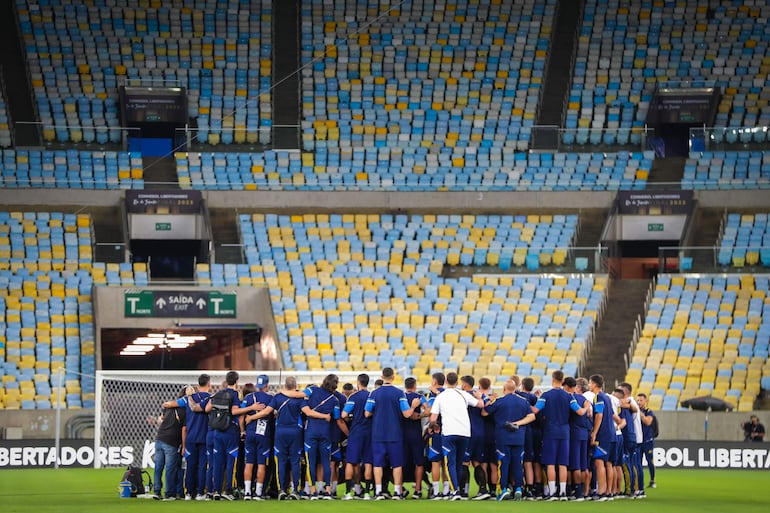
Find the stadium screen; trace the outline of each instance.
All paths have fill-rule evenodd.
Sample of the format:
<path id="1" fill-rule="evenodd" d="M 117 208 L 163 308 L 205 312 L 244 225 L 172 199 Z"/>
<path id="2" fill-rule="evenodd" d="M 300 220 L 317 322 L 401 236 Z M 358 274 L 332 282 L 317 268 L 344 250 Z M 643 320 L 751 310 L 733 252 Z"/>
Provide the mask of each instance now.
<path id="1" fill-rule="evenodd" d="M 187 123 L 187 100 L 185 88 L 126 87 L 121 87 L 121 110 L 123 123 L 128 126 L 147 123 L 168 123 L 182 125 Z"/>

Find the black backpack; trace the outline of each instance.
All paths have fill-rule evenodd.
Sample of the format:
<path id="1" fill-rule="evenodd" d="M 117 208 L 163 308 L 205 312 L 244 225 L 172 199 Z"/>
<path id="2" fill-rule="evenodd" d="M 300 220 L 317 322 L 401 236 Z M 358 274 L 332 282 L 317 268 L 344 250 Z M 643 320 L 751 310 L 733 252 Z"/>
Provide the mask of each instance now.
<path id="1" fill-rule="evenodd" d="M 653 416 L 653 418 L 650 428 L 651 426 L 653 438 L 658 438 L 659 434 L 659 427 L 658 420 L 656 416 Z"/>
<path id="2" fill-rule="evenodd" d="M 222 431 L 227 431 L 232 423 L 232 417 L 233 395 L 230 389 L 222 389 L 212 396 L 210 400 L 212 408 L 209 414 L 209 418 L 208 423 L 210 428 Z"/>
<path id="3" fill-rule="evenodd" d="M 134 497 L 145 494 L 147 490 L 152 489 L 153 484 L 149 473 L 139 467 L 129 465 L 124 473 L 122 481 L 126 481 L 131 483 L 131 496 Z M 148 485 L 144 484 L 143 478 L 146 474 L 148 483 Z"/>

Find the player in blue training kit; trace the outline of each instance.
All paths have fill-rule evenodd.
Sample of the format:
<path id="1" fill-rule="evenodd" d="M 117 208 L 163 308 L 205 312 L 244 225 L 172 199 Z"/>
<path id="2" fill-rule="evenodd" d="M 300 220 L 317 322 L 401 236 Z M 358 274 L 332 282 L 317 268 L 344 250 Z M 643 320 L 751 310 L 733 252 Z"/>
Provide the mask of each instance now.
<path id="1" fill-rule="evenodd" d="M 580 501 L 584 500 L 584 489 L 588 468 L 588 446 L 592 424 L 591 408 L 590 404 L 578 388 L 577 380 L 571 377 L 566 377 L 563 383 L 563 387 L 575 400 L 579 406 L 586 409 L 586 415 L 578 415 L 575 411 L 571 412 L 569 420 L 570 429 L 569 456 L 568 467 L 572 474 L 573 499 Z"/>
<path id="2" fill-rule="evenodd" d="M 332 499 L 330 486 L 332 481 L 331 470 L 331 422 L 336 422 L 340 417 L 340 405 L 335 393 L 338 383 L 338 377 L 334 374 L 329 374 L 324 379 L 320 387 L 310 387 L 304 391 L 307 396 L 306 403 L 301 410 L 307 417 L 304 438 L 304 445 L 308 476 L 311 492 L 311 500 L 321 498 Z M 318 479 L 317 472 L 318 464 L 322 466 L 323 480 Z"/>
<path id="3" fill-rule="evenodd" d="M 443 459 L 443 454 L 440 428 L 442 423 L 440 415 L 436 423 L 431 423 L 430 427 L 426 430 L 426 458 L 430 468 L 432 487 L 429 494 L 429 498 L 440 499 L 444 496 L 449 496 L 449 482 L 442 465 Z M 430 387 L 427 401 L 428 413 L 438 395 L 444 391 L 445 375 L 441 372 L 432 373 L 432 382 Z M 444 480 L 444 490 L 441 489 L 442 477 L 442 472 Z"/>
<path id="4" fill-rule="evenodd" d="M 526 499 L 532 499 L 543 496 L 541 456 L 542 452 L 542 439 L 544 420 L 542 412 L 537 412 L 535 421 L 526 426 L 524 449 L 524 462 L 525 484 L 524 494 Z M 533 408 L 539 398 L 534 393 L 535 384 L 533 378 L 526 377 L 521 380 L 521 389 L 515 393 L 527 400 Z"/>
<path id="5" fill-rule="evenodd" d="M 245 425 L 246 437 L 244 443 L 244 481 L 245 489 L 244 500 L 262 500 L 263 487 L 265 481 L 267 464 L 272 452 L 273 444 L 274 419 L 270 417 L 256 419 L 247 414 L 245 418 Z M 247 408 L 253 405 L 262 405 L 262 409 L 272 402 L 273 395 L 267 392 L 269 381 L 268 376 L 263 374 L 257 377 L 256 386 L 256 391 L 246 396 L 241 403 L 241 408 Z M 252 482 L 255 464 L 257 468 L 255 486 L 252 494 Z"/>
<path id="6" fill-rule="evenodd" d="M 224 431 L 214 430 L 214 451 L 213 460 L 208 463 L 213 466 L 212 476 L 213 480 L 213 487 L 212 491 L 214 500 L 234 500 L 233 489 L 233 473 L 239 449 L 240 431 L 238 416 L 253 410 L 254 406 L 247 408 L 240 408 L 240 400 L 237 385 L 239 377 L 237 371 L 229 371 L 226 375 L 226 391 L 232 394 L 232 401 L 230 426 Z M 210 399 L 205 408 L 207 412 L 211 412 L 213 403 Z"/>
<path id="7" fill-rule="evenodd" d="M 275 395 L 266 408 L 253 415 L 253 419 L 260 419 L 272 414 L 275 418 L 274 453 L 276 464 L 277 483 L 279 490 L 278 500 L 299 500 L 301 472 L 301 460 L 303 452 L 303 432 L 302 409 L 305 404 L 304 394 L 297 391 L 296 379 L 290 376 L 286 378 L 283 389 Z"/>
<path id="8" fill-rule="evenodd" d="M 346 493 L 342 500 L 349 500 L 355 498 L 365 498 L 359 479 L 359 471 L 363 472 L 363 479 L 372 480 L 371 420 L 365 413 L 366 403 L 370 393 L 368 389 L 369 378 L 368 374 L 359 374 L 357 381 L 358 390 L 347 399 L 341 415 L 343 419 L 350 418 L 347 448 L 346 453 L 346 467 L 345 471 L 346 487 Z"/>
<path id="9" fill-rule="evenodd" d="M 423 438 L 421 408 L 418 408 L 410 417 L 403 420 L 404 453 L 404 465 L 414 468 L 415 484 L 414 492 L 412 495 L 413 500 L 422 498 L 422 481 L 424 473 L 425 451 L 425 444 Z M 416 399 L 422 405 L 427 404 L 425 397 L 416 391 L 416 379 L 411 377 L 405 380 L 405 394 L 409 405 Z"/>
<path id="10" fill-rule="evenodd" d="M 471 433 L 464 457 L 464 464 L 463 475 L 460 479 L 463 496 L 467 498 L 470 481 L 470 466 L 485 474 L 486 472 L 483 466 L 487 459 L 487 440 L 494 439 L 493 432 L 487 433 L 485 419 L 480 408 L 469 407 L 468 412 L 470 421 Z M 467 375 L 460 378 L 462 391 L 473 393 L 475 382 L 474 376 Z M 472 498 L 475 500 L 486 500 L 491 496 L 486 487 L 486 478 L 479 488 L 477 495 Z M 480 392 L 482 401 L 488 402 L 489 398 L 486 394 Z"/>
<path id="11" fill-rule="evenodd" d="M 393 500 L 401 500 L 403 479 L 402 471 L 403 463 L 403 435 L 401 427 L 401 419 L 410 417 L 419 405 L 419 401 L 415 399 L 412 405 L 408 405 L 404 391 L 393 386 L 392 382 L 395 374 L 392 368 L 386 366 L 382 372 L 383 385 L 371 392 L 365 407 L 365 415 L 372 417 L 372 444 L 375 486 L 375 500 L 381 500 L 385 499 L 382 488 L 384 466 L 388 463 L 392 469 L 394 488 Z"/>
<path id="12" fill-rule="evenodd" d="M 572 396 L 561 388 L 564 378 L 563 371 L 557 370 L 552 373 L 552 388 L 542 394 L 533 408 L 534 413 L 542 411 L 545 419 L 543 434 L 543 445 L 541 463 L 545 465 L 549 491 L 549 500 L 567 500 L 566 490 L 567 478 L 567 467 L 569 463 L 569 441 L 570 429 L 569 420 L 571 411 L 579 415 L 585 415 L 586 409 L 580 407 Z M 556 491 L 557 468 L 558 466 L 559 492 Z"/>
<path id="13" fill-rule="evenodd" d="M 523 457 L 525 438 L 525 426 L 535 421 L 535 416 L 528 401 L 515 393 L 516 387 L 514 381 L 509 379 L 505 383 L 503 389 L 503 396 L 484 406 L 483 415 L 490 415 L 494 420 L 495 429 L 494 434 L 500 469 L 499 481 L 501 489 L 497 499 L 502 500 L 508 498 L 513 492 L 515 500 L 521 500 L 524 483 L 523 468 Z"/>
<path id="14" fill-rule="evenodd" d="M 623 421 L 621 430 L 622 434 L 621 445 L 622 455 L 621 464 L 623 468 L 624 482 L 624 490 L 620 492 L 633 498 L 636 488 L 636 468 L 634 462 L 634 455 L 636 448 L 636 435 L 634 427 L 633 412 L 628 408 L 626 402 L 626 407 L 621 406 L 619 416 Z M 620 401 L 622 406 L 625 399 L 625 392 L 621 387 L 614 389 L 613 393 Z"/>
<path id="15" fill-rule="evenodd" d="M 184 457 L 186 461 L 185 486 L 186 490 L 186 499 L 205 500 L 207 461 L 206 439 L 208 431 L 208 417 L 204 410 L 210 396 L 210 377 L 206 374 L 201 374 L 198 379 L 198 388 L 196 392 L 193 387 L 187 387 L 186 396 L 182 398 L 164 403 L 164 408 L 186 408 L 186 432 Z"/>
<path id="16" fill-rule="evenodd" d="M 602 388 L 604 384 L 603 376 L 596 374 L 589 378 L 589 389 L 595 396 L 593 407 L 594 413 L 593 426 L 589 444 L 593 449 L 594 468 L 597 488 L 597 500 L 603 501 L 610 500 L 611 481 L 615 475 L 614 467 L 612 462 L 615 439 L 615 421 L 618 415 L 613 412 L 612 402 L 608 395 L 603 392 Z"/>

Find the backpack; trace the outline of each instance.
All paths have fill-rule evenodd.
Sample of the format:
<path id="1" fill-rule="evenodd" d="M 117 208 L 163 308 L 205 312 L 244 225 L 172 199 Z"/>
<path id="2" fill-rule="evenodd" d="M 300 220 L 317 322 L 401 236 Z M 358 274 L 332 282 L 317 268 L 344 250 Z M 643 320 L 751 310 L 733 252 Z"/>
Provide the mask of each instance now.
<path id="1" fill-rule="evenodd" d="M 153 486 L 150 474 L 146 471 L 136 466 L 128 466 L 124 473 L 122 481 L 126 481 L 131 483 L 131 496 L 134 497 L 145 494 L 147 490 L 152 489 Z M 148 483 L 146 486 L 142 477 L 147 476 Z"/>
<path id="2" fill-rule="evenodd" d="M 656 416 L 653 416 L 653 418 L 650 428 L 651 426 L 653 438 L 657 438 L 659 435 L 659 427 L 658 420 Z"/>
<path id="3" fill-rule="evenodd" d="M 232 423 L 232 416 L 233 394 L 229 389 L 222 389 L 210 398 L 210 403 L 212 408 L 209 414 L 208 424 L 211 429 L 222 431 L 227 431 Z"/>

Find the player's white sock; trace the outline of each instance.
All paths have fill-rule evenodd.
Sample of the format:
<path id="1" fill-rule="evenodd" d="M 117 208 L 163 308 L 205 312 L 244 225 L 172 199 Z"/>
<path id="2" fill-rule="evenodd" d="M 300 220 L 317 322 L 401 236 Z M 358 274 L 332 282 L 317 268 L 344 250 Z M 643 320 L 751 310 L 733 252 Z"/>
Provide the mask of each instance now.
<path id="1" fill-rule="evenodd" d="M 255 485 L 255 495 L 257 496 L 261 496 L 263 491 L 263 483 L 259 482 L 258 481 Z"/>
<path id="2" fill-rule="evenodd" d="M 246 480 L 244 481 L 245 493 L 247 495 L 251 493 L 252 481 L 250 480 Z"/>
<path id="3" fill-rule="evenodd" d="M 447 481 L 446 480 L 443 484 L 443 491 L 444 495 L 448 495 L 450 492 L 450 483 Z"/>
<path id="4" fill-rule="evenodd" d="M 402 494 L 402 486 L 400 485 L 395 485 L 394 483 L 394 492 L 397 496 Z"/>
<path id="5" fill-rule="evenodd" d="M 354 486 L 354 491 L 356 495 L 360 494 L 362 491 L 361 485 L 358 483 L 357 482 Z"/>
<path id="6" fill-rule="evenodd" d="M 320 492 L 321 491 L 322 491 L 325 489 L 323 481 L 317 481 L 316 484 L 316 490 Z"/>
<path id="7" fill-rule="evenodd" d="M 337 494 L 338 481 L 332 481 L 331 486 L 331 493 L 335 495 Z"/>
<path id="8" fill-rule="evenodd" d="M 434 481 L 432 485 L 433 485 L 433 489 L 434 495 L 438 495 L 440 492 L 440 482 L 436 481 Z"/>
<path id="9" fill-rule="evenodd" d="M 548 491 L 547 495 L 552 495 L 556 493 L 556 481 L 550 481 L 549 479 L 548 483 L 548 487 L 549 491 Z"/>
<path id="10" fill-rule="evenodd" d="M 375 492 L 378 496 L 381 492 L 382 494 L 382 485 L 380 484 L 375 484 Z"/>
<path id="11" fill-rule="evenodd" d="M 566 483 L 564 482 L 560 482 L 559 487 L 559 491 L 560 495 L 566 495 Z"/>

